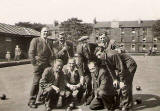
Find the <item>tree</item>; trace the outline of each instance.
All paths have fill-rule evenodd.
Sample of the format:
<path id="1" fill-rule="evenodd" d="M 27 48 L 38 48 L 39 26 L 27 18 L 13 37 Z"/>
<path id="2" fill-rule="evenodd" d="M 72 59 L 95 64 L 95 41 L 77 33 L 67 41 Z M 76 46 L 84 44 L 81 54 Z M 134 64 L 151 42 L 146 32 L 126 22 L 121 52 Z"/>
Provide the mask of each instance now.
<path id="1" fill-rule="evenodd" d="M 40 32 L 42 27 L 46 26 L 45 25 L 40 23 L 36 23 L 24 22 L 19 22 L 14 24 L 17 26 L 19 26 L 28 28 L 35 29 L 35 30 Z"/>
<path id="2" fill-rule="evenodd" d="M 92 32 L 93 26 L 91 24 L 83 23 L 83 21 L 78 19 L 79 18 L 70 18 L 72 19 L 68 19 L 68 20 L 61 23 L 61 29 L 65 31 L 65 32 L 68 37 L 68 39 L 73 40 L 71 41 L 76 41 L 82 36 L 86 35 L 90 35 Z"/>
<path id="3" fill-rule="evenodd" d="M 160 41 L 160 20 L 158 20 L 153 24 L 152 29 L 154 37 L 157 37 Z"/>
<path id="4" fill-rule="evenodd" d="M 54 22 L 54 26 L 58 26 L 59 24 L 59 23 L 56 19 Z"/>

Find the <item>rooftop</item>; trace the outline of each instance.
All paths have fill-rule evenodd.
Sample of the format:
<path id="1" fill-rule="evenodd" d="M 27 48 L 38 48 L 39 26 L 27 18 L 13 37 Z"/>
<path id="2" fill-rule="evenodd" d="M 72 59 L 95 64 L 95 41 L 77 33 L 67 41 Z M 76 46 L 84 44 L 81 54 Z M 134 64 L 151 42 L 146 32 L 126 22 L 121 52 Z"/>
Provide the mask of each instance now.
<path id="1" fill-rule="evenodd" d="M 39 36 L 40 34 L 41 33 L 33 29 L 29 28 L 22 27 L 18 26 L 12 25 L 1 23 L 0 24 L 0 33 L 11 34 L 17 35 L 30 36 Z"/>
<path id="2" fill-rule="evenodd" d="M 113 24 L 117 23 L 118 26 L 123 28 L 124 27 L 125 28 L 126 27 L 130 28 L 128 27 L 136 27 L 134 28 L 139 27 L 152 27 L 152 26 L 155 22 L 155 20 L 141 20 L 137 21 L 110 21 L 98 22 L 95 24 L 94 25 L 95 28 L 108 28 L 112 27 L 112 23 L 115 23 Z"/>

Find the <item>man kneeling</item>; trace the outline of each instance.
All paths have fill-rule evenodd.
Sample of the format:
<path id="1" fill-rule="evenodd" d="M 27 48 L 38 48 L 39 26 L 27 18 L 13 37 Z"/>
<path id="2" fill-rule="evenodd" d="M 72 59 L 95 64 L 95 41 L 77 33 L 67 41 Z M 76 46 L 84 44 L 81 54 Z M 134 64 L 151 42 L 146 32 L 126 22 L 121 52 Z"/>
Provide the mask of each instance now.
<path id="1" fill-rule="evenodd" d="M 42 95 L 44 98 L 46 109 L 46 111 L 51 111 L 51 110 L 54 106 L 55 104 L 57 107 L 61 107 L 62 105 L 62 98 L 65 94 L 63 86 L 64 86 L 64 75 L 62 71 L 63 65 L 63 64 L 62 60 L 58 59 L 56 59 L 52 64 L 52 66 L 48 68 L 46 68 L 42 75 L 42 77 L 40 81 L 40 85 L 43 91 L 43 94 Z"/>
<path id="2" fill-rule="evenodd" d="M 99 67 L 99 69 L 95 62 L 90 62 L 88 65 L 89 69 L 91 73 L 92 79 L 92 91 L 94 96 L 92 97 L 94 97 L 90 104 L 90 109 L 95 110 L 97 110 L 107 108 L 108 110 L 112 110 L 114 106 L 114 90 L 113 83 L 112 79 L 107 71 L 107 70 L 104 69 Z"/>

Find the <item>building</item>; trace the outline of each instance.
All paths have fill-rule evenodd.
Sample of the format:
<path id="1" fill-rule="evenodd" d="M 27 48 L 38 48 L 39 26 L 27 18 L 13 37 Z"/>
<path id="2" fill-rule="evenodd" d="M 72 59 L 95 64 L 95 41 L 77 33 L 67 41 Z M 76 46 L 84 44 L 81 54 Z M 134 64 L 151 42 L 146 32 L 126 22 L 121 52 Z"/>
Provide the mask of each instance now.
<path id="1" fill-rule="evenodd" d="M 96 34 L 100 32 L 100 33 L 103 32 L 107 33 L 107 34 L 110 38 L 114 39 L 129 52 L 132 53 L 143 53 L 148 52 L 151 47 L 154 51 L 160 51 L 160 40 L 153 36 L 152 29 L 152 25 L 156 22 L 152 20 L 148 21 L 145 21 L 139 20 L 137 21 L 120 21 L 102 22 L 96 22 L 94 25 L 94 30 L 95 36 L 92 36 L 92 41 L 95 41 L 96 39 Z"/>
<path id="2" fill-rule="evenodd" d="M 0 59 L 4 59 L 7 51 L 9 51 L 11 55 L 11 58 L 15 57 L 14 56 L 14 52 L 16 44 L 17 45 L 19 45 L 22 51 L 22 55 L 25 59 L 26 58 L 28 54 L 27 54 L 29 47 L 30 41 L 33 40 L 31 39 L 40 35 L 40 33 L 32 29 L 28 28 L 21 27 L 13 25 L 11 25 L 0 23 Z"/>

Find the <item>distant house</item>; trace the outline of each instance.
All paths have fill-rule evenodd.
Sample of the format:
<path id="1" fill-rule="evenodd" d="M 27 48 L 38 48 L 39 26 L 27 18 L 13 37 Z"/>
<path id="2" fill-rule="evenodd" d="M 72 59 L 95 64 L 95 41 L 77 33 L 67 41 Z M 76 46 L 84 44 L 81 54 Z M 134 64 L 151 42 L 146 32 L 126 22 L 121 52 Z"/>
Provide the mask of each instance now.
<path id="1" fill-rule="evenodd" d="M 95 41 L 96 39 L 96 34 L 100 32 L 106 32 L 109 37 L 116 40 L 119 43 L 129 52 L 133 53 L 137 53 L 142 52 L 142 53 L 147 52 L 152 47 L 154 50 L 159 51 L 160 51 L 160 42 L 157 38 L 153 36 L 152 29 L 152 25 L 156 22 L 152 20 L 148 21 L 144 21 L 140 20 L 138 21 L 118 21 L 100 22 L 96 22 L 94 25 L 94 30 L 95 36 L 92 36 L 92 41 Z"/>
<path id="2" fill-rule="evenodd" d="M 12 59 L 14 56 L 14 52 L 16 44 L 17 45 L 19 45 L 22 51 L 22 56 L 27 57 L 27 53 L 29 48 L 30 40 L 31 42 L 32 38 L 37 37 L 41 34 L 39 32 L 29 28 L 26 28 L 13 25 L 3 24 L 5 23 L 0 23 L 0 59 L 5 58 L 5 55 L 8 50 L 11 54 Z"/>

